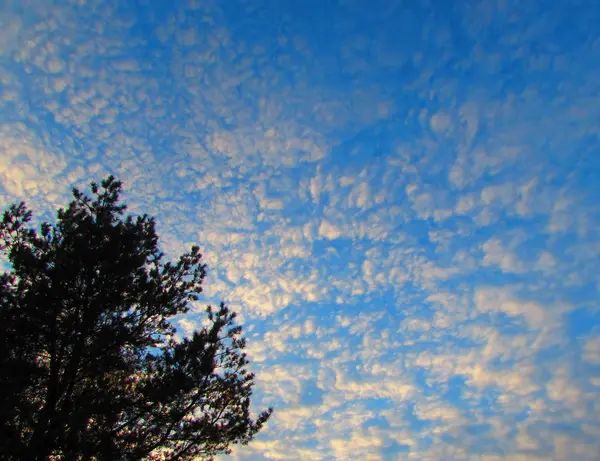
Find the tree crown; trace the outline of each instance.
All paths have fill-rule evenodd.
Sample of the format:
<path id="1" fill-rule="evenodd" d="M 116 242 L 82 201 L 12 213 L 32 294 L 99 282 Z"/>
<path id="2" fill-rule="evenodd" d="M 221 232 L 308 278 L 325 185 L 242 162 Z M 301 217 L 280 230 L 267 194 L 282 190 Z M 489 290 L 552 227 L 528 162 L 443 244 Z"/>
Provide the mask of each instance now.
<path id="1" fill-rule="evenodd" d="M 261 412 L 255 420 L 249 418 L 254 375 L 249 372 L 242 327 L 234 325 L 236 316 L 222 302 L 218 308 L 207 307 L 208 325 L 194 332 L 190 338 L 176 339 L 172 317 L 188 312 L 191 301 L 198 301 L 207 269 L 197 245 L 173 263 L 167 262 L 159 248 L 153 217 L 124 215 L 127 206 L 119 202 L 122 184 L 111 175 L 99 184 L 91 183 L 92 198 L 73 188 L 73 202 L 58 211 L 56 224 L 42 223 L 39 234 L 29 226 L 32 215 L 23 202 L 7 209 L 0 224 L 0 249 L 6 254 L 13 269 L 0 277 L 0 386 L 7 391 L 0 396 L 0 454 L 5 459 L 45 460 L 52 456 L 81 460 L 188 460 L 199 456 L 209 460 L 217 453 L 229 452 L 231 443 L 247 444 L 269 419 L 272 409 Z"/>

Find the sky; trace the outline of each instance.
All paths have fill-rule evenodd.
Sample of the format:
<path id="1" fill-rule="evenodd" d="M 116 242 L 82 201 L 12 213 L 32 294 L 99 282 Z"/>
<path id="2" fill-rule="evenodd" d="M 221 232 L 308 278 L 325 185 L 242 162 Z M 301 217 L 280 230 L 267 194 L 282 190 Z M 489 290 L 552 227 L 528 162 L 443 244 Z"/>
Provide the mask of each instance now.
<path id="1" fill-rule="evenodd" d="M 0 0 L 0 209 L 23 199 L 40 218 L 49 219 L 69 201 L 70 189 L 113 174 L 124 183 L 124 199 L 132 213 L 155 215 L 162 248 L 171 258 L 199 243 L 209 267 L 203 303 L 223 300 L 240 313 L 256 382 L 253 409 L 276 408 L 271 421 L 254 441 L 219 460 L 597 461 L 600 457 L 600 3 L 595 0 L 188 0 L 69 0 Z M 176 320 L 182 336 L 203 324 L 203 304 Z"/>

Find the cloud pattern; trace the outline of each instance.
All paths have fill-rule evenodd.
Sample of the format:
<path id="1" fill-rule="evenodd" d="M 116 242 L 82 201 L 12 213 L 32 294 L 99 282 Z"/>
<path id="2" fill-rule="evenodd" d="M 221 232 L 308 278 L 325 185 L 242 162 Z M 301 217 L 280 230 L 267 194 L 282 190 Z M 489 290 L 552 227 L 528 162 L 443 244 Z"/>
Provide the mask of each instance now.
<path id="1" fill-rule="evenodd" d="M 598 154 L 600 117 L 600 6 L 592 0 L 542 2 L 509 0 L 439 1 L 216 1 L 136 2 L 3 0 L 0 4 L 0 206 L 24 199 L 46 219 L 68 200 L 68 189 L 112 173 L 124 181 L 131 210 L 156 215 L 163 248 L 172 256 L 198 241 L 211 268 L 206 301 L 225 299 L 239 311 L 250 338 L 249 351 L 258 380 L 257 405 L 274 405 L 277 411 L 266 429 L 250 446 L 237 448 L 228 459 L 247 460 L 591 460 L 600 459 L 600 233 L 600 158 Z M 178 322 L 182 334 L 188 334 L 202 319 L 200 306 Z"/>

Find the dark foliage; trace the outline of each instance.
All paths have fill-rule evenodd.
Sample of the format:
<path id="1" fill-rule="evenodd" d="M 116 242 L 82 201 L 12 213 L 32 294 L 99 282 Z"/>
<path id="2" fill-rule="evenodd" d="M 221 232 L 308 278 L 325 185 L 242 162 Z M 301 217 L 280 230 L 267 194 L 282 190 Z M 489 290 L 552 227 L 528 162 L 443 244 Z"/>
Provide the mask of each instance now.
<path id="1" fill-rule="evenodd" d="M 125 206 L 119 203 L 120 183 L 110 176 L 99 185 L 91 183 L 92 198 L 74 188 L 70 207 L 59 210 L 56 224 L 43 223 L 39 234 L 28 226 L 31 214 L 22 203 L 7 210 L 0 225 L 0 246 L 13 268 L 0 276 L 0 460 L 175 460 L 206 459 L 229 450 L 230 444 L 247 444 L 270 417 L 270 409 L 251 420 L 249 412 L 254 376 L 248 372 L 241 327 L 234 325 L 235 315 L 223 304 L 217 309 L 207 308 L 208 325 L 183 341 L 176 341 L 170 318 L 188 311 L 190 301 L 197 300 L 206 271 L 197 246 L 174 263 L 163 261 L 153 218 L 124 216 Z"/>

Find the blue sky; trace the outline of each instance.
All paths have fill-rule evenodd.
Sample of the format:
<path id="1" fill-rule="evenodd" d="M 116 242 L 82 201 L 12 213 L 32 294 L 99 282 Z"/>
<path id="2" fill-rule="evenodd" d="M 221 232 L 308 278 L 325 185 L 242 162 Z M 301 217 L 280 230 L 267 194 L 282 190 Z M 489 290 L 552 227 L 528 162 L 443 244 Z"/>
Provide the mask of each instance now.
<path id="1" fill-rule="evenodd" d="M 131 211 L 156 215 L 163 249 L 173 256 L 199 242 L 210 268 L 205 301 L 225 300 L 239 311 L 249 337 L 249 352 L 257 378 L 256 410 L 272 404 L 277 411 L 257 440 L 222 459 L 255 460 L 590 461 L 600 459 L 600 155 L 600 3 L 592 0 L 373 1 L 351 0 L 92 1 L 0 0 L 0 207 L 25 198 L 31 208 L 47 218 L 68 201 L 68 190 L 113 173 L 124 182 Z M 177 324 L 184 335 L 202 322 L 200 304 Z"/>

